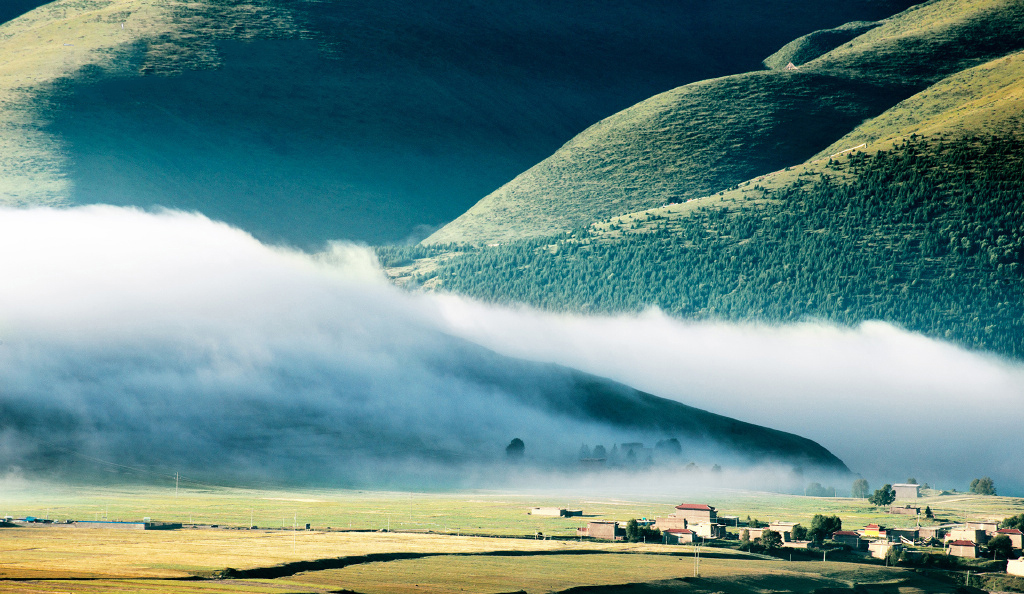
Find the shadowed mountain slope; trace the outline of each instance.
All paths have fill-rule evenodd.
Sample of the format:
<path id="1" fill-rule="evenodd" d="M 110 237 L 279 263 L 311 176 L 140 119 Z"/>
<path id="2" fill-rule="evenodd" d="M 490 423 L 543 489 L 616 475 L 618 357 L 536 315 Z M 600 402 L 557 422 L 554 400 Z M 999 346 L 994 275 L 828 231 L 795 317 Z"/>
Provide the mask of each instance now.
<path id="1" fill-rule="evenodd" d="M 544 236 L 589 224 L 593 220 L 676 201 L 682 201 L 726 189 L 746 179 L 798 164 L 831 145 L 837 150 L 845 149 L 842 128 L 849 130 L 953 74 L 1024 48 L 1024 5 L 1011 0 L 937 1 L 915 7 L 881 22 L 863 34 L 792 71 L 776 69 L 694 83 L 654 97 L 594 125 L 551 156 L 485 198 L 466 213 L 428 238 L 424 243 L 471 242 L 483 243 Z"/>
<path id="2" fill-rule="evenodd" d="M 208 367 L 205 353 L 176 344 L 138 347 L 130 357 L 109 352 L 97 357 L 82 349 L 52 348 L 48 369 L 58 366 L 67 376 L 46 385 L 62 397 L 38 392 L 10 366 L 0 365 L 0 374 L 11 387 L 0 402 L 0 427 L 7 441 L 0 460 L 41 474 L 91 475 L 99 461 L 116 461 L 119 468 L 179 469 L 210 481 L 267 479 L 282 482 L 371 485 L 453 484 L 469 478 L 500 476 L 507 464 L 504 448 L 513 436 L 526 442 L 529 456 L 518 465 L 524 470 L 576 471 L 579 443 L 647 443 L 674 438 L 682 443 L 683 453 L 656 461 L 668 467 L 680 467 L 691 461 L 710 466 L 716 463 L 738 470 L 767 464 L 785 475 L 794 467 L 812 474 L 848 475 L 846 465 L 818 443 L 800 436 L 741 421 L 644 393 L 615 382 L 562 367 L 508 358 L 460 340 L 411 327 L 403 337 L 387 340 L 386 354 L 377 353 L 372 364 L 339 357 L 336 348 L 324 355 L 304 346 L 297 353 L 271 346 L 272 353 L 244 378 L 220 372 L 247 356 L 221 344 Z M 156 373 L 174 381 L 151 381 L 140 389 L 137 378 Z M 383 364 L 389 367 L 386 379 L 374 375 Z M 366 340 L 347 335 L 346 342 Z"/>
<path id="3" fill-rule="evenodd" d="M 47 3 L 47 0 L 6 0 L 0 4 L 0 24 L 4 23 L 17 17 L 31 10 Z"/>
<path id="4" fill-rule="evenodd" d="M 626 0 L 553 6 L 536 0 L 515 3 L 370 1 L 254 0 L 249 1 L 57 0 L 0 27 L 0 100 L 6 105 L 0 123 L 0 194 L 7 203 L 109 203 L 194 209 L 238 225 L 264 238 L 310 246 L 335 238 L 390 241 L 421 237 L 600 118 L 681 83 L 753 68 L 764 55 L 794 35 L 856 18 L 879 18 L 910 2 L 866 0 L 838 4 L 790 0 L 769 5 L 732 0 L 718 3 Z"/>

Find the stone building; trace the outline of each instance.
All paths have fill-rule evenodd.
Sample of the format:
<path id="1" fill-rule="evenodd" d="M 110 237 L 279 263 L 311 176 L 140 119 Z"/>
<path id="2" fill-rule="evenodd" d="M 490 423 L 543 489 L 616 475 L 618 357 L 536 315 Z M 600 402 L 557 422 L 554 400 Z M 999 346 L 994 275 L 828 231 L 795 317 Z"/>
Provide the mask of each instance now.
<path id="1" fill-rule="evenodd" d="M 675 511 L 667 516 L 656 518 L 655 527 L 662 531 L 673 529 L 686 529 L 698 524 L 717 524 L 717 514 L 714 507 L 704 504 L 696 504 L 684 503 L 676 506 Z"/>
<path id="2" fill-rule="evenodd" d="M 666 544 L 685 544 L 694 542 L 696 535 L 693 530 L 685 529 L 669 529 L 662 532 L 665 545 Z"/>
<path id="3" fill-rule="evenodd" d="M 1000 529 L 996 531 L 997 535 L 1006 535 L 1010 540 L 1013 548 L 1020 549 L 1024 549 L 1024 533 L 1018 529 Z"/>
<path id="4" fill-rule="evenodd" d="M 626 535 L 625 528 L 621 526 L 619 522 L 611 521 L 593 521 L 588 523 L 586 527 L 577 529 L 577 536 L 609 540 L 624 540 Z"/>
<path id="5" fill-rule="evenodd" d="M 891 486 L 895 492 L 896 500 L 916 499 L 920 497 L 919 492 L 920 486 L 916 484 L 895 484 Z"/>
<path id="6" fill-rule="evenodd" d="M 949 549 L 948 553 L 953 556 L 971 558 L 976 558 L 978 555 L 978 551 L 977 544 L 971 541 L 965 540 L 954 540 L 949 542 Z"/>

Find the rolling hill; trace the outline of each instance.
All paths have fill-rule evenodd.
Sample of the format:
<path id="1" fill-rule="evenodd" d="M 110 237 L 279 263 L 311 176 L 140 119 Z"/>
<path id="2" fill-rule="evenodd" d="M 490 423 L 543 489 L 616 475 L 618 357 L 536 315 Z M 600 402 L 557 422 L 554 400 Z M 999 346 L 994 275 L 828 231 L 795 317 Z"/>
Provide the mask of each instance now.
<path id="1" fill-rule="evenodd" d="M 312 0 L 56 0 L 0 26 L 0 200 L 8 204 L 60 204 L 105 203 L 196 210 L 251 231 L 263 239 L 311 247 L 338 238 L 385 242 L 419 239 L 595 121 L 651 95 L 691 81 L 750 69 L 770 50 L 795 35 L 848 20 L 880 18 L 910 4 L 900 0 L 857 0 L 840 4 L 793 0 L 768 5 L 737 0 L 716 3 L 625 0 L 555 6 L 537 0 L 515 3 Z"/>
<path id="2" fill-rule="evenodd" d="M 1017 358 L 1024 357 L 1024 210 L 1020 197 L 1024 191 L 1024 51 L 1014 50 L 1004 28 L 1024 23 L 1019 3 L 930 2 L 886 21 L 800 67 L 757 76 L 789 77 L 827 72 L 862 84 L 876 75 L 881 87 L 894 78 L 933 82 L 833 140 L 826 140 L 802 162 L 792 161 L 738 182 L 729 177 L 707 192 L 710 181 L 695 191 L 656 168 L 633 166 L 645 157 L 636 152 L 607 150 L 624 165 L 608 170 L 573 168 L 574 178 L 616 187 L 625 209 L 613 214 L 614 201 L 601 205 L 602 221 L 551 219 L 519 233 L 520 221 L 466 228 L 484 241 L 502 238 L 499 246 L 463 244 L 423 246 L 414 250 L 381 250 L 381 257 L 401 283 L 459 292 L 492 301 L 526 303 L 557 310 L 602 312 L 637 311 L 653 305 L 682 318 L 792 322 L 814 318 L 849 325 L 876 318 L 931 336 Z M 671 147 L 685 133 L 701 138 L 717 114 L 661 136 L 655 127 L 648 145 Z M 910 55 L 929 55 L 928 61 L 893 65 L 901 42 L 910 45 Z M 556 177 L 545 178 L 548 191 L 572 204 L 576 184 L 562 190 Z M 658 154 L 662 164 L 677 156 L 692 162 L 693 148 Z M 725 128 L 713 136 L 760 138 L 759 133 Z M 749 85 L 737 97 L 761 98 L 764 85 Z M 978 40 L 983 31 L 992 35 L 961 50 L 954 39 Z M 998 55 L 979 63 L 978 55 L 986 45 Z M 530 192 L 520 186 L 522 208 L 531 209 Z M 654 208 L 633 209 L 653 194 Z M 758 103 L 776 105 L 782 99 L 768 96 Z M 656 98 L 636 107 L 648 114 Z M 749 166 L 749 159 L 737 159 L 733 169 Z M 640 134 L 623 125 L 625 136 Z M 880 48 L 877 58 L 865 46 Z M 718 156 L 718 164 L 736 157 Z"/>
<path id="3" fill-rule="evenodd" d="M 810 39 L 830 39 L 818 51 L 843 40 L 835 31 L 856 36 L 792 70 L 774 69 L 693 83 L 653 97 L 592 126 L 550 156 L 477 203 L 463 215 L 426 239 L 425 245 L 455 242 L 490 243 L 549 235 L 570 230 L 599 219 L 677 201 L 693 199 L 725 189 L 750 178 L 801 163 L 828 147 L 838 151 L 853 146 L 845 136 L 865 120 L 873 118 L 951 75 L 1023 49 L 1024 6 L 1011 0 L 934 0 L 869 26 L 863 23 L 813 34 L 793 42 L 806 49 Z M 792 47 L 768 62 L 780 61 L 797 50 Z"/>

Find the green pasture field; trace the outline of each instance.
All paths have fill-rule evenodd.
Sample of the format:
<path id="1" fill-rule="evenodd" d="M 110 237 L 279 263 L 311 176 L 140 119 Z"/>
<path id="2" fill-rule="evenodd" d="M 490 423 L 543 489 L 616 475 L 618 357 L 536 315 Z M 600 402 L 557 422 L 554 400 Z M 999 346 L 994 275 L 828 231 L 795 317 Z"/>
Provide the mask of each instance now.
<path id="1" fill-rule="evenodd" d="M 0 482 L 0 513 L 17 517 L 30 515 L 52 519 L 173 521 L 204 526 L 168 531 L 85 529 L 62 526 L 0 528 L 0 591 L 5 592 L 404 592 L 558 592 L 580 587 L 630 592 L 810 592 L 830 588 L 845 590 L 857 584 L 875 584 L 883 592 L 952 592 L 954 586 L 907 570 L 851 563 L 772 559 L 721 548 L 702 548 L 699 578 L 694 579 L 694 547 L 600 542 L 574 539 L 575 528 L 593 519 L 619 520 L 666 515 L 680 501 L 707 502 L 726 515 L 808 523 L 814 513 L 838 514 L 849 529 L 874 521 L 890 526 L 914 525 L 915 517 L 888 515 L 859 499 L 806 497 L 762 492 L 719 490 L 698 494 L 600 495 L 547 491 L 465 491 L 438 493 L 312 489 L 179 488 L 149 485 L 101 486 Z M 956 494 L 921 498 L 917 503 L 930 506 L 940 519 L 999 519 L 1024 512 L 1024 499 Z M 528 516 L 531 506 L 560 506 L 584 510 L 583 519 Z M 537 540 L 537 531 L 554 539 Z M 249 530 L 250 516 L 259 529 Z"/>
<path id="2" fill-rule="evenodd" d="M 32 516 L 57 520 L 101 520 L 140 521 L 146 517 L 159 521 L 247 528 L 251 525 L 267 529 L 304 528 L 308 522 L 314 530 L 387 530 L 499 536 L 533 536 L 538 532 L 555 537 L 575 536 L 575 529 L 595 519 L 626 521 L 632 518 L 653 518 L 671 513 L 674 505 L 684 502 L 701 502 L 715 506 L 719 514 L 771 521 L 809 522 L 815 514 L 839 515 L 847 528 L 858 528 L 870 523 L 909 528 L 920 520 L 914 516 L 891 515 L 862 499 L 818 497 L 726 489 L 676 495 L 667 493 L 644 495 L 630 493 L 593 495 L 569 491 L 466 491 L 433 493 L 332 489 L 250 489 L 218 487 L 174 489 L 173 480 L 166 486 L 98 486 L 27 483 L 0 485 L 0 514 L 17 517 Z M 1000 519 L 1024 512 L 1024 499 L 957 493 L 942 496 L 929 489 L 914 505 L 931 507 L 938 521 L 962 522 L 967 519 Z M 554 506 L 583 510 L 584 517 L 562 518 L 528 515 L 529 507 Z M 922 525 L 936 523 L 921 517 Z"/>

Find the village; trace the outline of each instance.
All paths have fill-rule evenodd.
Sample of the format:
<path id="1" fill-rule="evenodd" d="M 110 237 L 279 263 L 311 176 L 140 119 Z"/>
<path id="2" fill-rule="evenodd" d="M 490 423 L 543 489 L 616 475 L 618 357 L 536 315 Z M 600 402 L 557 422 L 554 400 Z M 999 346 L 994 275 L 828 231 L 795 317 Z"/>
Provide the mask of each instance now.
<path id="1" fill-rule="evenodd" d="M 1024 577 L 1024 533 L 1019 527 L 1002 527 L 1000 521 L 986 520 L 921 525 L 922 509 L 908 502 L 920 497 L 920 484 L 894 484 L 896 502 L 889 506 L 888 513 L 899 516 L 916 516 L 918 525 L 911 527 L 890 527 L 872 522 L 858 528 L 842 528 L 842 519 L 837 516 L 815 516 L 814 526 L 806 527 L 796 522 L 777 520 L 766 522 L 718 514 L 715 506 L 704 503 L 680 503 L 670 514 L 652 519 L 643 518 L 624 522 L 596 519 L 577 529 L 577 537 L 613 541 L 641 540 L 669 545 L 732 546 L 774 554 L 798 551 L 803 555 L 818 554 L 824 559 L 830 554 L 843 553 L 845 561 L 860 557 L 865 561 L 880 560 L 889 565 L 940 565 L 951 569 L 960 566 L 956 559 L 978 559 L 1005 560 L 1007 574 Z M 532 508 L 529 513 L 536 515 L 582 516 L 583 511 L 554 508 Z M 936 564 L 931 558 L 937 554 L 951 559 Z"/>

